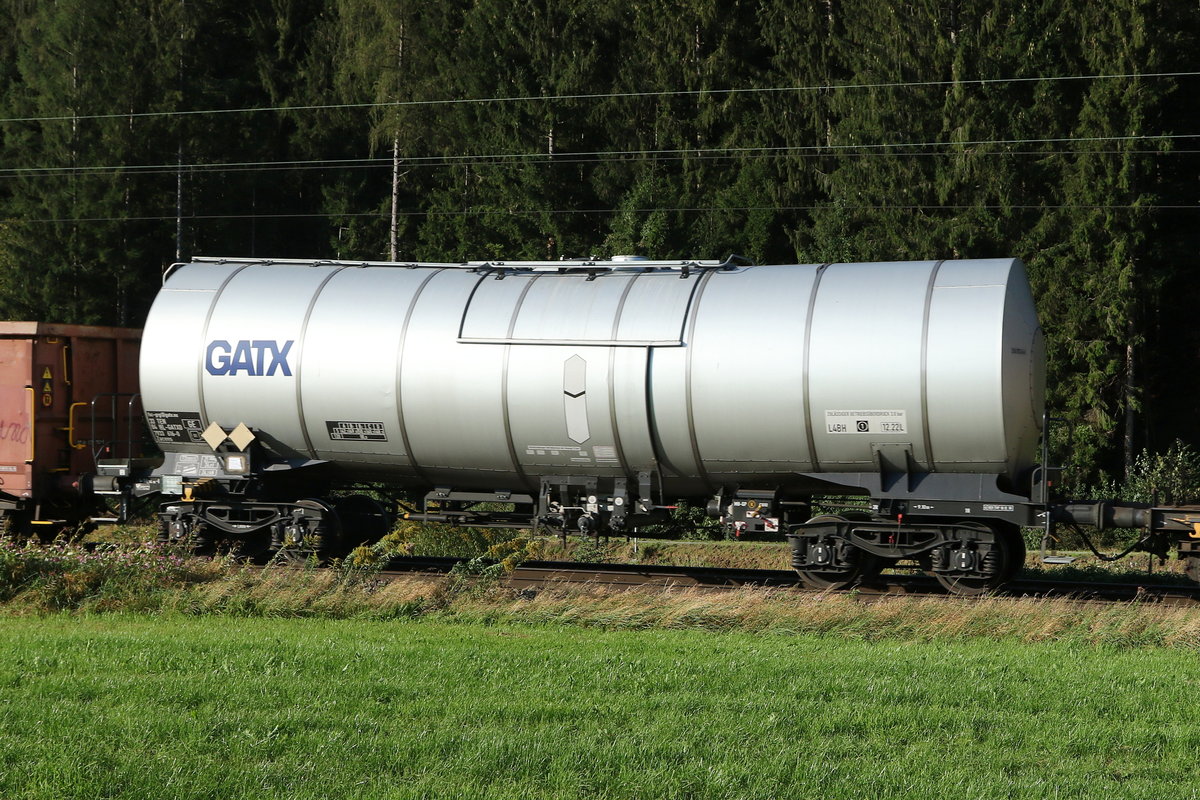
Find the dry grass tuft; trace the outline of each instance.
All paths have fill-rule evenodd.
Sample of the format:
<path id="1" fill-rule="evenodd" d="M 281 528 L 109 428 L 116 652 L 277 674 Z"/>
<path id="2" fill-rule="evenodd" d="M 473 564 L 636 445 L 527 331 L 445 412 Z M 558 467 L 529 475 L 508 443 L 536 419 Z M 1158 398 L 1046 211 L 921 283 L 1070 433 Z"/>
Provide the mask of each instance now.
<path id="1" fill-rule="evenodd" d="M 1102 604 L 1060 599 L 883 597 L 852 592 L 817 594 L 786 590 L 671 588 L 564 584 L 535 591 L 508 588 L 499 569 L 469 570 L 443 578 L 382 579 L 374 569 L 304 569 L 251 567 L 224 561 L 177 559 L 146 549 L 134 551 L 159 569 L 151 573 L 118 551 L 112 556 L 8 547 L 1 607 L 9 615 L 79 610 L 85 612 L 129 611 L 248 616 L 357 618 L 428 617 L 523 624 L 561 624 L 618 630 L 675 629 L 749 632 L 774 635 L 819 634 L 866 640 L 896 638 L 919 641 L 982 639 L 1030 642 L 1073 642 L 1090 645 L 1200 649 L 1200 608 L 1155 604 Z"/>
<path id="2" fill-rule="evenodd" d="M 456 616 L 542 623 L 560 623 L 618 629 L 669 628 L 673 629 L 738 630 L 774 634 L 824 634 L 863 639 L 898 638 L 927 641 L 978 638 L 1030 642 L 1065 641 L 1094 645 L 1178 647 L 1200 649 L 1200 610 L 1174 606 L 1142 604 L 1099 604 L 1060 599 L 870 597 L 853 594 L 813 594 L 782 590 L 766 591 L 743 589 L 716 592 L 697 589 L 563 587 L 545 590 L 528 599 L 501 591 L 450 606 Z"/>

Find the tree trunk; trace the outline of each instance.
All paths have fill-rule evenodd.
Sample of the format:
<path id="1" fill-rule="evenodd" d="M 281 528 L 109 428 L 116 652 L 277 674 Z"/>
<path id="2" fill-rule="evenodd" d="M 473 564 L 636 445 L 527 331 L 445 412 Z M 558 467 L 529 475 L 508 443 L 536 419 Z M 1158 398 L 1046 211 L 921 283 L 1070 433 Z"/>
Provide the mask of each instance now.
<path id="1" fill-rule="evenodd" d="M 399 168 L 400 161 L 399 154 L 399 138 L 398 133 L 393 140 L 393 153 L 391 195 L 391 208 L 389 238 L 389 261 L 398 261 L 398 215 L 399 181 L 400 177 Z"/>
<path id="2" fill-rule="evenodd" d="M 1134 461 L 1135 391 L 1135 377 L 1134 345 L 1127 342 L 1125 355 L 1124 418 L 1123 456 L 1125 480 L 1128 480 L 1132 472 Z"/>

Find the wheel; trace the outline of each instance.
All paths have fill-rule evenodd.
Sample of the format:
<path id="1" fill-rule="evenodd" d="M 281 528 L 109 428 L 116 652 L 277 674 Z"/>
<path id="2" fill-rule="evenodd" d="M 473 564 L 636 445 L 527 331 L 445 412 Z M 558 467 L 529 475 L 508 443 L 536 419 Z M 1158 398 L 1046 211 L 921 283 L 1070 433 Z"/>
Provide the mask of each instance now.
<path id="1" fill-rule="evenodd" d="M 380 502 L 369 496 L 358 494 L 335 499 L 333 506 L 341 523 L 342 547 L 348 550 L 358 545 L 377 541 L 391 530 L 393 523 L 393 517 Z"/>
<path id="2" fill-rule="evenodd" d="M 983 523 L 967 522 L 959 526 L 980 531 L 976 541 L 991 544 L 991 549 L 986 558 L 989 564 L 982 566 L 972 574 L 958 575 L 939 572 L 932 572 L 938 583 L 951 593 L 964 596 L 977 596 L 993 590 L 1008 580 L 1024 563 L 1024 544 L 1018 531 L 996 530 Z"/>
<path id="3" fill-rule="evenodd" d="M 338 515 L 333 506 L 326 500 L 318 498 L 310 498 L 296 501 L 295 507 L 319 512 L 311 517 L 294 517 L 286 527 L 283 541 L 273 543 L 275 551 L 272 555 L 273 560 L 292 563 L 306 561 L 312 554 L 321 559 L 336 553 L 341 544 L 342 526 Z M 311 524 L 314 518 L 319 518 L 319 524 Z"/>
<path id="4" fill-rule="evenodd" d="M 1185 558 L 1185 574 L 1193 581 L 1200 583 L 1200 553 L 1196 553 Z"/>
<path id="5" fill-rule="evenodd" d="M 1010 552 L 1009 564 L 1005 576 L 1006 581 L 1014 580 L 1025 566 L 1027 550 L 1024 538 L 1019 527 L 1013 526 L 1006 526 L 1000 533 L 1007 539 Z"/>
<path id="6" fill-rule="evenodd" d="M 268 562 L 273 552 L 271 548 L 271 535 L 269 529 L 253 533 L 235 542 L 230 552 L 234 559 L 240 562 L 248 562 L 254 564 L 264 564 Z"/>
<path id="7" fill-rule="evenodd" d="M 31 515 L 27 512 L 14 510 L 0 512 L 0 527 L 5 535 L 19 542 L 27 541 L 32 535 Z"/>
<path id="8" fill-rule="evenodd" d="M 884 560 L 853 547 L 846 555 L 853 561 L 850 570 L 831 571 L 795 569 L 802 583 L 807 589 L 824 590 L 845 588 L 863 580 L 877 576 L 885 564 Z M 846 516 L 832 515 L 819 515 L 808 522 L 832 522 L 847 521 L 860 517 L 856 514 L 847 514 Z"/>
<path id="9" fill-rule="evenodd" d="M 157 544 L 166 547 L 175 548 L 193 555 L 202 556 L 212 556 L 216 551 L 214 540 L 208 534 L 208 526 L 193 519 L 183 518 L 171 520 L 160 518 L 156 540 Z"/>

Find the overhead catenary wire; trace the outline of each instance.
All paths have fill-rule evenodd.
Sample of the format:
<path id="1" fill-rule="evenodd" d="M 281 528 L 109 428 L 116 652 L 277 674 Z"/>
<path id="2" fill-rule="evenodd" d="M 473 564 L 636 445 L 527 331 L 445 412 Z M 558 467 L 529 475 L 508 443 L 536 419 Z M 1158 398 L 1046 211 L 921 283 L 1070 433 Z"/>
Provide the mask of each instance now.
<path id="1" fill-rule="evenodd" d="M 900 81 L 846 84 L 835 83 L 770 87 L 739 87 L 631 92 L 587 93 L 546 95 L 495 96 L 476 98 L 454 98 L 281 106 L 241 107 L 236 108 L 85 114 L 70 114 L 0 118 L 0 124 L 16 123 L 176 117 L 209 115 L 367 109 L 394 107 L 440 106 L 521 102 L 557 102 L 579 100 L 630 99 L 653 97 L 669 97 L 883 89 L 958 86 L 979 86 L 1006 83 L 1024 83 L 1138 79 L 1158 79 L 1200 76 L 1200 71 L 1177 71 L 1173 72 L 1096 74 L 1084 75 L 962 79 L 929 81 Z"/>
<path id="2" fill-rule="evenodd" d="M 238 164 L 187 163 L 154 169 L 150 168 L 127 172 L 125 167 L 118 165 L 92 169 L 85 173 L 72 173 L 67 169 L 51 172 L 32 169 L 28 173 L 19 169 L 7 174 L 0 172 L 0 180 L 19 178 L 99 177 L 128 175 L 137 176 L 177 175 L 180 170 L 193 174 L 225 174 L 251 172 L 272 172 L 371 169 L 393 170 L 395 162 L 390 158 L 379 158 L 336 160 L 319 159 L 288 162 L 250 162 Z M 1200 150 L 1190 149 L 1154 150 L 1067 150 L 1046 151 L 995 151 L 974 153 L 975 156 L 1010 156 L 1042 158 L 1065 155 L 1097 156 L 1112 155 L 1138 155 L 1175 156 L 1200 154 Z M 413 164 L 401 159 L 404 169 L 434 169 L 454 166 L 514 168 L 527 166 L 531 161 L 508 160 L 504 161 L 482 158 L 476 161 L 448 163 L 425 162 Z M 962 154 L 947 152 L 874 152 L 840 154 L 848 158 L 891 157 L 952 158 Z M 546 159 L 542 163 L 549 166 L 569 166 L 585 164 L 608 164 L 629 160 L 617 156 L 610 158 L 560 158 Z M 713 161 L 738 158 L 734 155 L 702 154 L 657 156 L 656 162 L 691 160 Z M 819 158 L 828 155 L 819 153 L 777 153 L 768 155 L 773 158 Z"/>
<path id="3" fill-rule="evenodd" d="M 631 157 L 680 158 L 735 158 L 745 156 L 781 156 L 811 154 L 855 154 L 887 151 L 893 148 L 950 148 L 1013 145 L 1104 143 L 1148 140 L 1173 141 L 1200 138 L 1200 134 L 1132 134 L 1116 136 L 1061 137 L 882 143 L 799 145 L 718 148 L 640 149 L 602 151 L 518 152 L 483 154 L 450 154 L 403 157 L 402 162 L 413 167 L 425 164 L 440 166 L 510 162 L 597 163 Z M 134 165 L 35 166 L 0 168 L 0 178 L 15 176 L 32 177 L 60 174 L 76 175 L 118 173 L 174 174 L 182 169 L 193 171 L 242 171 L 258 169 L 268 170 L 392 165 L 391 156 L 372 158 L 173 163 Z M 1034 155 L 1055 155 L 1065 151 L 1030 151 Z M 1173 151 L 1147 150 L 1144 154 L 1168 154 Z M 1090 150 L 1070 150 L 1065 152 L 1081 154 L 1098 152 Z M 1009 151 L 994 151 L 985 155 L 1006 155 Z M 1123 150 L 1112 153 L 1130 153 Z"/>
<path id="4" fill-rule="evenodd" d="M 1016 150 L 1012 147 L 1096 145 L 1141 141 L 1166 143 L 1200 138 L 1200 134 L 1162 134 L 1062 137 L 792 145 L 722 148 L 644 149 L 600 151 L 518 152 L 408 156 L 401 159 L 406 167 L 489 167 L 602 163 L 639 158 L 660 160 L 813 157 L 836 155 L 840 157 L 954 157 L 964 155 L 960 148 L 1011 148 L 974 150 L 973 156 L 1034 156 L 1123 154 L 1180 155 L 1198 152 L 1191 149 L 1105 149 L 1070 147 Z M 244 113 L 483 103 L 794 92 L 821 90 L 872 89 L 1115 79 L 1132 79 L 1200 76 L 1200 71 L 1167 73 L 1049 76 L 943 81 L 921 81 L 769 87 L 475 98 L 367 103 L 77 115 L 0 119 L 0 123 Z M 0 168 L 0 179 L 70 176 L 145 175 L 263 171 L 393 168 L 395 161 L 391 156 L 370 158 L 134 164 Z M 494 209 L 490 208 L 397 212 L 400 217 L 455 216 L 504 213 L 513 215 L 647 213 L 658 211 L 692 213 L 814 210 L 828 205 L 795 206 L 550 209 Z M 228 214 L 58 218 L 24 219 L 32 223 L 196 221 L 387 217 L 387 212 Z M 850 210 L 1004 209 L 1008 210 L 1095 209 L 1118 210 L 1194 210 L 1195 206 L 1142 204 L 1113 205 L 937 205 L 874 205 L 838 206 Z"/>
<path id="5" fill-rule="evenodd" d="M 561 209 L 517 209 L 493 207 L 478 207 L 465 209 L 417 210 L 396 212 L 399 217 L 427 217 L 577 215 L 625 213 L 705 213 L 714 212 L 743 213 L 759 211 L 806 211 L 835 209 L 839 211 L 955 211 L 977 210 L 990 211 L 1036 211 L 1043 212 L 1059 210 L 1134 211 L 1169 210 L 1198 211 L 1200 205 L 1167 204 L 962 204 L 843 204 L 831 202 L 824 204 L 752 206 L 711 206 Z M 369 212 L 309 212 L 254 214 L 200 214 L 183 216 L 186 221 L 239 221 L 336 218 L 371 218 L 388 219 L 390 211 Z M 153 216 L 20 219 L 24 223 L 56 223 L 60 224 L 176 221 L 175 213 Z"/>

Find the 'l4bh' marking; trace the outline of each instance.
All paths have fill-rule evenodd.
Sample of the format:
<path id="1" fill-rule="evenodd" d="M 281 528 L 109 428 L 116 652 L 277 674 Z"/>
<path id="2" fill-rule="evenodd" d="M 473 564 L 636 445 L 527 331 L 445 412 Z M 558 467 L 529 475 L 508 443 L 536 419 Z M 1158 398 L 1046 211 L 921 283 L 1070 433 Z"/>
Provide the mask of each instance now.
<path id="1" fill-rule="evenodd" d="M 249 376 L 273 376 L 278 370 L 282 376 L 291 376 L 292 372 L 287 359 L 294 340 L 288 340 L 281 345 L 275 340 L 240 340 L 233 346 L 226 340 L 214 340 L 207 345 L 206 358 L 206 371 L 213 376 L 235 375 L 242 371 Z"/>

